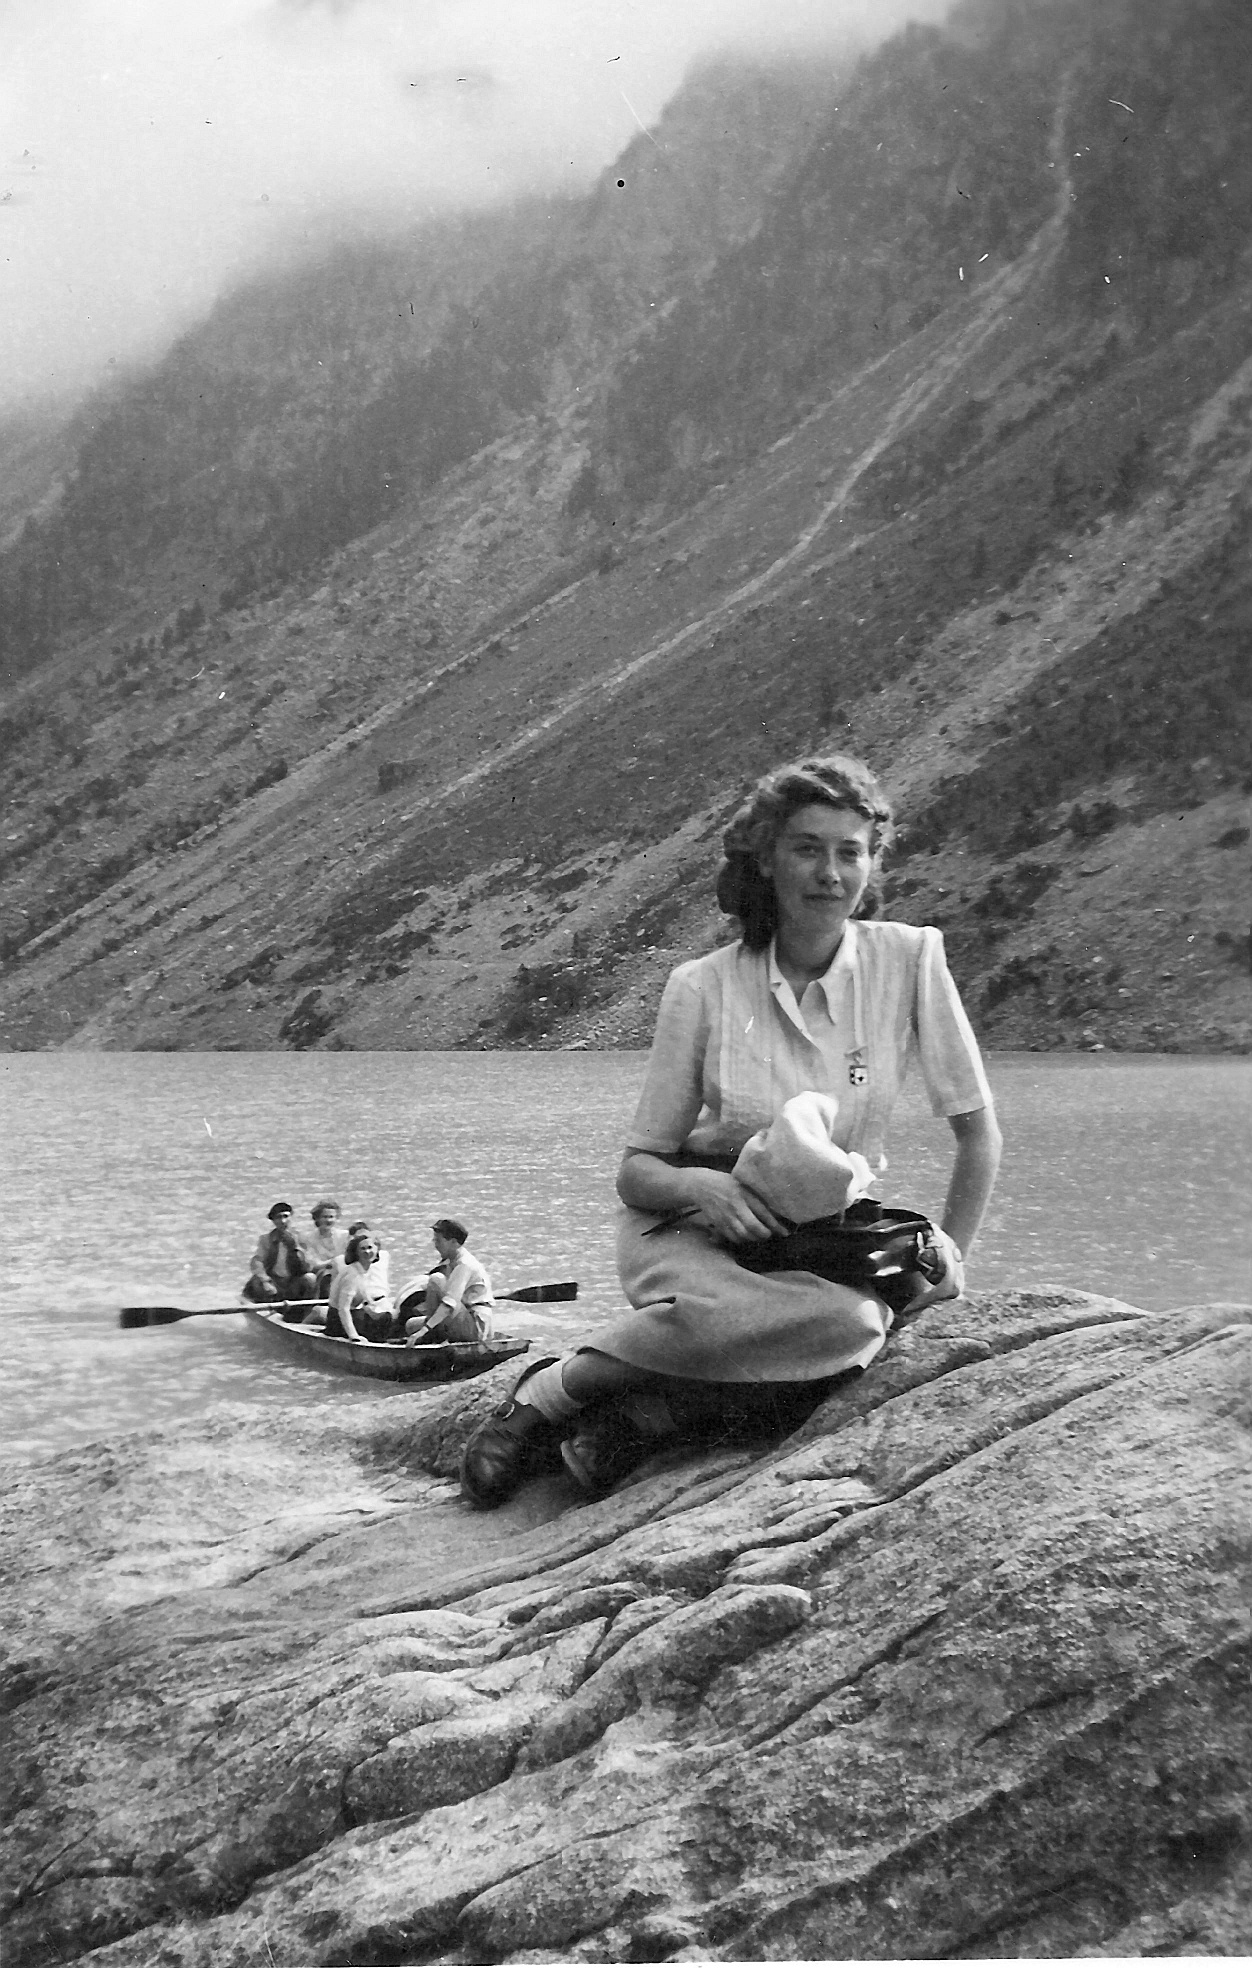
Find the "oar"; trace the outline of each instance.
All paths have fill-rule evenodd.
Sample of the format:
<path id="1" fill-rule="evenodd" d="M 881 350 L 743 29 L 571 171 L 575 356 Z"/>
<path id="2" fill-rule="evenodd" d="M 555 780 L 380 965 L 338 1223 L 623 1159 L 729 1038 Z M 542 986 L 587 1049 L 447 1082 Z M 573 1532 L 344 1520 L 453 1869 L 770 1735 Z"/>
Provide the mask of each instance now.
<path id="1" fill-rule="evenodd" d="M 503 1299 L 514 1302 L 531 1303 L 548 1303 L 572 1301 L 577 1298 L 578 1284 L 573 1281 L 542 1284 L 522 1288 L 514 1292 L 497 1294 Z"/>
<path id="2" fill-rule="evenodd" d="M 250 1307 L 240 1303 L 204 1308 L 182 1308 L 171 1306 L 132 1306 L 121 1308 L 118 1324 L 124 1329 L 167 1325 L 192 1317 L 233 1315 L 248 1309 L 262 1309 L 268 1311 L 298 1311 L 303 1315 L 325 1301 L 313 1300 L 291 1301 L 272 1300 Z M 578 1285 L 574 1280 L 529 1286 L 514 1292 L 496 1294 L 502 1300 L 525 1303 L 552 1303 L 573 1301 L 577 1297 Z"/>
<path id="3" fill-rule="evenodd" d="M 220 1316 L 238 1314 L 249 1307 L 237 1302 L 233 1304 L 204 1308 L 182 1308 L 171 1306 L 133 1306 L 121 1308 L 118 1324 L 124 1329 L 166 1325 L 188 1318 L 203 1316 Z M 326 1301 L 288 1301 L 272 1300 L 252 1308 L 273 1311 L 299 1310 L 305 1314 L 317 1304 Z"/>

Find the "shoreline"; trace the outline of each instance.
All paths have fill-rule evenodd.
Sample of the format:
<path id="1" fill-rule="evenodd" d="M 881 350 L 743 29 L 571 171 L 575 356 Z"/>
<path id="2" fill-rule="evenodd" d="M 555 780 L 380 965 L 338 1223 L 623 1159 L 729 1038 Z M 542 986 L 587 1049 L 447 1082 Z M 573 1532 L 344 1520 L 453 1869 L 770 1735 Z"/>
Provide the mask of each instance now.
<path id="1" fill-rule="evenodd" d="M 255 1053 L 288 1057 L 332 1053 L 418 1053 L 467 1052 L 505 1055 L 536 1052 L 648 1053 L 651 1043 L 651 1030 L 644 1036 L 627 1035 L 619 1041 L 600 1042 L 590 1039 L 517 1041 L 509 1043 L 468 1040 L 449 1045 L 359 1046 L 332 1039 L 325 1047 L 292 1049 L 282 1044 L 253 1046 L 234 1042 L 211 1046 L 70 1044 L 54 1046 L 9 1046 L 0 1035 L 0 1057 L 51 1055 L 70 1050 L 92 1054 L 183 1055 Z M 1070 1043 L 1039 1040 L 1010 1044 L 980 1039 L 980 1051 L 985 1055 L 1057 1054 L 1066 1058 L 1106 1053 L 1120 1057 L 1242 1058 L 1252 1056 L 1252 1038 L 1239 1038 L 1227 1043 L 1203 1043 L 1203 1034 L 1152 1045 L 1120 1042 L 1115 1038 Z"/>

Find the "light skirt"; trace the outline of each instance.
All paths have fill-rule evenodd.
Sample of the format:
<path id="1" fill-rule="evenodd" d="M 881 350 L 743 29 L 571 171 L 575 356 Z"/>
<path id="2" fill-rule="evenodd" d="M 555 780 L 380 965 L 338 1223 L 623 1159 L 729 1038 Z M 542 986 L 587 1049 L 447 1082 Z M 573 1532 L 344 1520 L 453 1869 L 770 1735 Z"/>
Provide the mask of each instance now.
<path id="1" fill-rule="evenodd" d="M 633 1309 L 587 1334 L 584 1345 L 641 1368 L 678 1378 L 725 1383 L 794 1382 L 825 1378 L 869 1363 L 883 1346 L 894 1315 L 877 1296 L 796 1270 L 760 1276 L 743 1268 L 700 1227 L 684 1221 L 648 1236 L 657 1216 L 623 1208 L 616 1240 L 620 1281 Z"/>

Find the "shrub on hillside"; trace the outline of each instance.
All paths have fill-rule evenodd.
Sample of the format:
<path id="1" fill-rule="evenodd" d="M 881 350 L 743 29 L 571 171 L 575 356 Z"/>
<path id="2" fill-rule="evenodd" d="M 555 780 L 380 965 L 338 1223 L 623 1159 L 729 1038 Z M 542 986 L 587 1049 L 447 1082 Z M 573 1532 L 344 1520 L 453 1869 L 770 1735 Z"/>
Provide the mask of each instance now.
<path id="1" fill-rule="evenodd" d="M 258 793 L 268 787 L 285 779 L 289 770 L 286 760 L 279 756 L 265 765 L 261 770 L 245 787 L 245 797 Z"/>
<path id="2" fill-rule="evenodd" d="M 1123 816 L 1121 810 L 1116 803 L 1108 800 L 1099 800 L 1086 809 L 1079 803 L 1075 803 L 1067 818 L 1066 825 L 1076 840 L 1096 837 L 1112 830 Z"/>
<path id="3" fill-rule="evenodd" d="M 335 1021 L 336 1012 L 322 1002 L 323 994 L 319 987 L 307 992 L 279 1026 L 279 1037 L 292 1049 L 306 1049 L 328 1033 Z"/>
<path id="4" fill-rule="evenodd" d="M 1010 996 L 1028 989 L 1039 990 L 1044 983 L 1045 973 L 1037 958 L 1018 956 L 1010 957 L 1000 969 L 992 973 L 983 986 L 982 1005 L 984 1011 L 992 1010 Z"/>
<path id="5" fill-rule="evenodd" d="M 505 1040 L 522 1040 L 544 1036 L 558 1018 L 594 1003 L 607 994 L 609 980 L 599 966 L 591 963 L 560 960 L 535 966 L 519 965 L 499 1028 L 500 1037 Z"/>

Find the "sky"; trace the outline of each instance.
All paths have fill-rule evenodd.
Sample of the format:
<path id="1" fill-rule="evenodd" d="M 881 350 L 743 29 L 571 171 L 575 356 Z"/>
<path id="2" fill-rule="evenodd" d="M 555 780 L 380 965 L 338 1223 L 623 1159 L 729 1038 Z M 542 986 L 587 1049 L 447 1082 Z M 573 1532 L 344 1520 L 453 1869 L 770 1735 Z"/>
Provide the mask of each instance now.
<path id="1" fill-rule="evenodd" d="M 78 391 L 111 372 L 156 358 L 240 276 L 319 245 L 337 232 L 385 229 L 435 211 L 482 205 L 528 189 L 584 189 L 641 127 L 651 125 L 695 58 L 737 47 L 763 53 L 877 40 L 909 18 L 939 18 L 942 0 L 0 0 L 0 405 L 7 411 Z"/>

